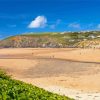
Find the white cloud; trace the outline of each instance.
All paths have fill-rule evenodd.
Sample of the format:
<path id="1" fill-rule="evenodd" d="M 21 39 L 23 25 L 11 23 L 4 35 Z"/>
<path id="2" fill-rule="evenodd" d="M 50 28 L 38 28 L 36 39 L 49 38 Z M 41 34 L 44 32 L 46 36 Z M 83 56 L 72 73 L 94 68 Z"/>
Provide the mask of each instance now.
<path id="1" fill-rule="evenodd" d="M 72 23 L 68 25 L 68 27 L 75 28 L 81 28 L 80 24 L 78 23 Z"/>
<path id="2" fill-rule="evenodd" d="M 59 18 L 55 23 L 55 24 L 50 25 L 51 30 L 52 29 L 55 29 L 57 25 L 59 25 L 61 21 Z"/>
<path id="3" fill-rule="evenodd" d="M 37 16 L 28 26 L 28 28 L 42 28 L 46 26 L 47 22 L 47 18 L 44 16 Z"/>

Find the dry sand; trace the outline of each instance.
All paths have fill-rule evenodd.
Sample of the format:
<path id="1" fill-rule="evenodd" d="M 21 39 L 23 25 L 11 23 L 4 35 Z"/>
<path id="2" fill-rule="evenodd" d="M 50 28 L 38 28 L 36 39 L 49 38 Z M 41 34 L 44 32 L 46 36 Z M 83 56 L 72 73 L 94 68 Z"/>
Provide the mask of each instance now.
<path id="1" fill-rule="evenodd" d="M 50 91 L 66 95 L 74 98 L 77 100 L 100 100 L 100 50 L 98 49 L 92 49 L 66 48 L 54 48 L 56 49 L 49 48 L 43 49 L 45 48 L 33 48 L 35 49 L 29 48 L 17 48 L 15 49 L 0 49 L 0 68 L 6 70 L 8 74 L 12 75 L 13 78 L 21 80 L 26 82 L 31 83 L 35 85 L 43 88 Z"/>

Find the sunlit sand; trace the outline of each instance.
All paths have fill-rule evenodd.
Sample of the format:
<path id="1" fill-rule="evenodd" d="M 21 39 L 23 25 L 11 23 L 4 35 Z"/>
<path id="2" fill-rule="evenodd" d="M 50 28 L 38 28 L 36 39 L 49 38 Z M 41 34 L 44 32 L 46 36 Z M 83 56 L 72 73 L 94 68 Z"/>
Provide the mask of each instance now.
<path id="1" fill-rule="evenodd" d="M 62 94 L 63 94 L 76 98 L 81 97 L 79 98 L 99 98 L 98 100 L 100 99 L 100 54 L 100 50 L 98 49 L 89 49 L 69 48 L 54 48 L 56 49 L 48 48 L 18 48 L 10 49 L 12 48 L 8 49 L 0 49 L 0 68 L 6 70 L 7 73 L 11 75 L 12 75 L 13 78 L 27 82 L 43 88 L 47 90 Z"/>

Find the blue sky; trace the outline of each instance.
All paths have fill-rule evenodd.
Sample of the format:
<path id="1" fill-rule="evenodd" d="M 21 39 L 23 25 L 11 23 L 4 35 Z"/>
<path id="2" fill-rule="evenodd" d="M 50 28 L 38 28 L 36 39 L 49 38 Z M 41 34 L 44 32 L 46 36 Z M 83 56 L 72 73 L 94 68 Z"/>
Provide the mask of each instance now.
<path id="1" fill-rule="evenodd" d="M 53 32 L 58 31 L 56 32 L 65 31 L 74 31 L 93 30 L 99 30 L 100 28 L 100 0 L 0 0 L 0 38 L 12 35 L 28 32 Z"/>

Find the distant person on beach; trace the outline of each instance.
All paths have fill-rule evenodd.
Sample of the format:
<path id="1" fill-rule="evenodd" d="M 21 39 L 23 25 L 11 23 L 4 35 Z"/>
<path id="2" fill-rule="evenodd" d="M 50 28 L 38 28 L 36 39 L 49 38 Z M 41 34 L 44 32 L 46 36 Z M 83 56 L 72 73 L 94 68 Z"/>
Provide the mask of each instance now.
<path id="1" fill-rule="evenodd" d="M 54 58 L 54 55 L 51 57 Z"/>

